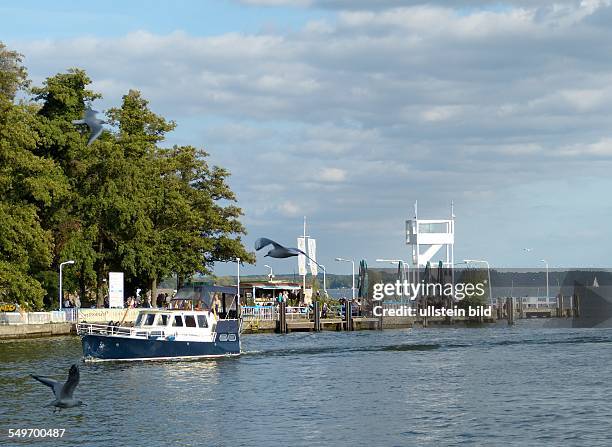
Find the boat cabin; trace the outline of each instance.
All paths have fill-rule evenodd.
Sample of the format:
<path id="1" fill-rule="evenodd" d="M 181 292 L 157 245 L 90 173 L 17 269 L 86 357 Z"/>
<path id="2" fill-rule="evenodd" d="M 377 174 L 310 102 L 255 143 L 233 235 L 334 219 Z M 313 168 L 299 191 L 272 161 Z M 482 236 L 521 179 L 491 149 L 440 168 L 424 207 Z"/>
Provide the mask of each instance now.
<path id="1" fill-rule="evenodd" d="M 237 319 L 239 310 L 239 305 L 237 302 L 236 288 L 234 287 L 203 284 L 193 284 L 180 289 L 170 302 L 170 309 L 205 311 L 210 311 L 216 314 L 219 319 Z"/>

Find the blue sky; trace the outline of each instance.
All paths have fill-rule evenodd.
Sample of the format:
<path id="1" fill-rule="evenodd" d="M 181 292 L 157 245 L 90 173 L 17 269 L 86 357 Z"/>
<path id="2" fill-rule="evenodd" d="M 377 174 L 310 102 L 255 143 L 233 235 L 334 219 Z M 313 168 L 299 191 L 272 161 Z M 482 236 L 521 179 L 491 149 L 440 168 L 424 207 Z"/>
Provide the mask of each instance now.
<path id="1" fill-rule="evenodd" d="M 408 258 L 410 252 L 404 243 L 404 220 L 412 217 L 413 201 L 418 200 L 422 218 L 446 218 L 451 200 L 456 203 L 456 259 L 481 258 L 498 267 L 532 267 L 545 257 L 553 267 L 609 266 L 608 221 L 612 216 L 608 195 L 612 162 L 612 64 L 609 60 L 612 11 L 608 0 L 514 1 L 493 4 L 477 0 L 423 2 L 416 0 L 228 0 L 164 2 L 101 2 L 94 8 L 69 2 L 20 2 L 18 7 L 1 6 L 3 42 L 24 54 L 32 81 L 38 85 L 45 77 L 74 66 L 84 68 L 105 97 L 95 105 L 102 110 L 117 105 L 129 88 L 140 89 L 153 110 L 177 122 L 178 129 L 168 136 L 167 144 L 191 144 L 207 148 L 213 161 L 232 171 L 230 182 L 245 212 L 246 243 L 250 248 L 257 237 L 268 236 L 292 247 L 301 231 L 303 215 L 308 216 L 311 234 L 318 239 L 319 257 L 331 272 L 347 272 L 346 266 L 333 263 L 336 256 L 366 259 L 373 265 L 376 258 Z M 293 272 L 296 262 L 259 259 L 256 266 L 245 268 L 246 273 L 264 273 L 267 262 L 278 272 Z M 217 273 L 233 273 L 235 267 L 219 265 Z M 522 247 L 534 248 L 528 257 Z"/>
<path id="2" fill-rule="evenodd" d="M 14 6 L 1 5 L 0 12 L 1 17 L 14 17 L 18 20 L 3 21 L 2 33 L 3 39 L 58 39 L 90 35 L 102 37 L 120 36 L 135 30 L 146 30 L 161 34 L 166 34 L 180 29 L 190 34 L 201 36 L 212 35 L 229 32 L 256 33 L 266 29 L 291 30 L 303 26 L 307 21 L 334 14 L 328 11 L 278 6 L 261 8 L 226 0 L 213 0 L 191 1 L 179 0 L 170 2 L 158 0 L 147 1 L 139 0 L 130 1 L 110 0 L 98 3 L 61 0 L 51 2 L 25 0 Z"/>

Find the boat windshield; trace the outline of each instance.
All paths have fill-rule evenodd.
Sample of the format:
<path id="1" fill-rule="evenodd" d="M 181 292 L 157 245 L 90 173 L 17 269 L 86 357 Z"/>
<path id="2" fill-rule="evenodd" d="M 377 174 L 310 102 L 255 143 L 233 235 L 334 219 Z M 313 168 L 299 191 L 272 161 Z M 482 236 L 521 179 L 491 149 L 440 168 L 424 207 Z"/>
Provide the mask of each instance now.
<path id="1" fill-rule="evenodd" d="M 156 325 L 159 326 L 166 326 L 168 323 L 168 315 L 166 314 L 160 314 L 157 319 L 156 321 Z"/>
<path id="2" fill-rule="evenodd" d="M 137 318 L 134 324 L 134 326 L 138 327 L 142 325 L 143 316 L 145 316 L 141 313 L 139 314 L 138 314 Z"/>

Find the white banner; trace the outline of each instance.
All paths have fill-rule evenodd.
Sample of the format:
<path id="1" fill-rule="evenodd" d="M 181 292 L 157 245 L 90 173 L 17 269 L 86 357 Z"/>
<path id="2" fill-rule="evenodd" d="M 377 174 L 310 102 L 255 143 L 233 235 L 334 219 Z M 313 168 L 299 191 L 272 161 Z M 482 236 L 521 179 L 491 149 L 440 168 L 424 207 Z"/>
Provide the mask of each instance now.
<path id="1" fill-rule="evenodd" d="M 306 275 L 306 259 L 304 255 L 300 254 L 298 256 L 298 269 L 299 275 L 304 276 Z M 306 252 L 305 242 L 305 238 L 301 237 L 298 237 L 297 242 L 298 249 L 304 252 Z"/>
<path id="2" fill-rule="evenodd" d="M 124 272 L 109 272 L 109 308 L 124 308 Z"/>
<path id="3" fill-rule="evenodd" d="M 311 274 L 316 277 L 318 273 L 318 267 L 316 263 L 316 240 L 309 237 L 308 242 L 308 255 L 310 258 L 309 262 Z"/>

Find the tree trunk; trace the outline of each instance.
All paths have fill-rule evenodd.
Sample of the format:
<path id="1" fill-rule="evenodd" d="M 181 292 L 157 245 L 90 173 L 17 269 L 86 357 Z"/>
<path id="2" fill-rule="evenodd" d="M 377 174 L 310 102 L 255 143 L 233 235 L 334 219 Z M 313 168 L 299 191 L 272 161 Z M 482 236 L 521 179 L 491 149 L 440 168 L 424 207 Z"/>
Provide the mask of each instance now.
<path id="1" fill-rule="evenodd" d="M 104 286 L 104 275 L 100 267 L 96 273 L 96 307 L 99 309 L 104 307 L 104 300 L 105 296 L 104 291 L 105 287 Z"/>
<path id="2" fill-rule="evenodd" d="M 103 251 L 104 245 L 100 236 L 98 242 L 98 253 L 97 251 L 98 259 L 96 262 L 96 308 L 103 308 L 105 303 L 104 302 L 105 295 L 104 291 L 105 269 L 105 265 L 103 259 Z"/>
<path id="3" fill-rule="evenodd" d="M 79 292 L 80 296 L 79 297 L 81 304 L 81 306 L 83 306 L 87 299 L 86 294 L 87 290 L 86 290 L 85 269 L 84 264 L 81 268 L 79 280 Z"/>
<path id="4" fill-rule="evenodd" d="M 157 278 L 151 278 L 150 281 L 151 301 L 151 306 L 153 307 L 157 307 Z"/>

